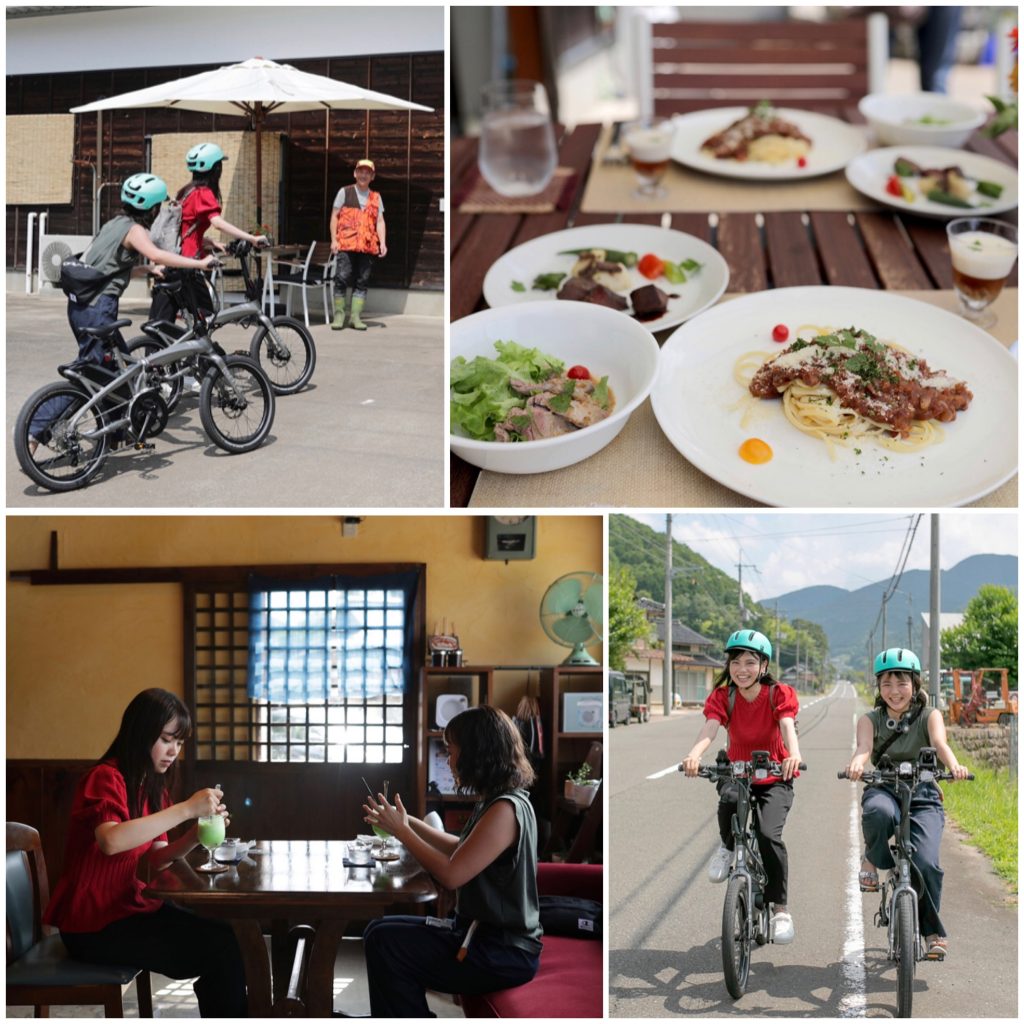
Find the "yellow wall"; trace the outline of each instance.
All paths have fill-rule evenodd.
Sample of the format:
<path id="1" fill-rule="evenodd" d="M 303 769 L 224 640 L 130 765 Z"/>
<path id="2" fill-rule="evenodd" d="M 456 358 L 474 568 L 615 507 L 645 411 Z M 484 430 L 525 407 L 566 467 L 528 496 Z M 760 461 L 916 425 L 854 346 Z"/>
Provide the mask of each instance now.
<path id="1" fill-rule="evenodd" d="M 557 664 L 568 652 L 548 639 L 539 625 L 538 608 L 546 587 L 559 576 L 575 570 L 603 571 L 602 522 L 600 516 L 545 516 L 538 519 L 536 559 L 505 562 L 485 560 L 483 516 L 367 516 L 354 538 L 342 538 L 340 517 L 202 516 L 159 517 L 75 516 L 7 517 L 7 572 L 48 567 L 50 532 L 57 531 L 60 568 L 80 568 L 366 562 L 426 562 L 427 632 L 446 618 L 460 636 L 467 664 Z M 183 694 L 182 591 L 178 585 L 35 586 L 7 579 L 7 758 L 87 759 L 99 756 L 113 737 L 125 705 L 142 687 L 159 686 Z M 526 676 L 503 675 L 495 702 L 511 712 L 525 689 Z"/>

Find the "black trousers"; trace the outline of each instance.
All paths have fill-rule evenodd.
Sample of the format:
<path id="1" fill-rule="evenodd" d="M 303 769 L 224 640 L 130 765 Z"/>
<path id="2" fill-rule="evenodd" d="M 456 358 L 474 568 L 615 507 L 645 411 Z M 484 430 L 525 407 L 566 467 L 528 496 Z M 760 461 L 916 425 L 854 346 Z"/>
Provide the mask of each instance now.
<path id="1" fill-rule="evenodd" d="M 136 914 L 114 922 L 97 932 L 83 933 L 61 932 L 62 939 L 73 958 L 92 963 L 135 966 L 178 979 L 196 977 L 194 987 L 201 1017 L 248 1017 L 244 963 L 233 930 L 226 922 L 202 917 L 169 904 L 151 914 Z"/>
<path id="2" fill-rule="evenodd" d="M 428 925 L 424 917 L 390 916 L 369 923 L 363 935 L 372 1017 L 431 1017 L 426 998 L 426 989 L 448 993 L 483 994 L 524 984 L 534 978 L 540 957 L 488 937 L 482 927 L 475 933 L 465 959 L 458 962 L 456 955 L 465 936 L 465 929 L 450 930 Z"/>
<path id="3" fill-rule="evenodd" d="M 786 905 L 788 884 L 788 853 L 782 838 L 783 829 L 794 798 L 793 782 L 778 781 L 769 785 L 751 785 L 751 800 L 756 816 L 756 832 L 760 854 L 768 879 L 765 896 L 769 902 Z M 737 808 L 737 783 L 725 780 L 719 786 L 718 822 L 722 841 L 731 851 L 734 847 L 732 828 L 732 818 Z"/>
<path id="4" fill-rule="evenodd" d="M 338 251 L 337 255 L 335 277 L 336 288 L 339 298 L 344 297 L 347 289 L 351 286 L 353 290 L 353 298 L 365 298 L 372 269 L 373 255 L 365 253 Z"/>

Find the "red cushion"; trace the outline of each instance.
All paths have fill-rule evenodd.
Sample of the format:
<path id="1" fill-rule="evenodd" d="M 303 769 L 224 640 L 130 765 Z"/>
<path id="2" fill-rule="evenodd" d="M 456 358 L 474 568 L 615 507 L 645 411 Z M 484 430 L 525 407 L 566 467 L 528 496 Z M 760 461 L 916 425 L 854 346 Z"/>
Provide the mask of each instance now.
<path id="1" fill-rule="evenodd" d="M 461 1002 L 466 1017 L 533 1018 L 600 1018 L 603 1013 L 603 963 L 602 942 L 561 937 L 545 937 L 538 971 L 533 980 L 524 985 L 482 996 L 462 995 Z"/>

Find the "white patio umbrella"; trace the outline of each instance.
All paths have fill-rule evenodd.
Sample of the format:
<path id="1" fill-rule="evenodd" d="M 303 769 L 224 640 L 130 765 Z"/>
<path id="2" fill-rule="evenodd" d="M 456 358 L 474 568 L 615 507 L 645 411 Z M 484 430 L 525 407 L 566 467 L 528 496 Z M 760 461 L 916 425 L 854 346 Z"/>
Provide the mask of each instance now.
<path id="1" fill-rule="evenodd" d="M 262 222 L 260 202 L 262 178 L 261 155 L 261 134 L 264 120 L 268 114 L 322 110 L 414 110 L 432 112 L 431 108 L 323 76 L 311 74 L 261 57 L 255 57 L 242 62 L 72 108 L 71 113 L 84 113 L 126 108 L 167 107 L 206 113 L 249 116 L 256 135 L 256 173 L 257 219 Z"/>

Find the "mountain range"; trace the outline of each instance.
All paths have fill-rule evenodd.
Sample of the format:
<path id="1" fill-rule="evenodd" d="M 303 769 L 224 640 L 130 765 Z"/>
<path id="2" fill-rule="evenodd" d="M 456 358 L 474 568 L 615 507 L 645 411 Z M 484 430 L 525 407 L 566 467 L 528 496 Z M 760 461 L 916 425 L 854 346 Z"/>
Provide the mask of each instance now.
<path id="1" fill-rule="evenodd" d="M 852 653 L 860 653 L 879 612 L 882 596 L 890 583 L 887 579 L 852 590 L 825 585 L 804 588 L 760 601 L 762 607 L 772 609 L 778 604 L 779 612 L 787 618 L 802 618 L 821 624 L 829 638 L 830 652 L 833 658 Z M 942 612 L 963 612 L 982 584 L 994 584 L 1017 591 L 1018 560 L 1015 556 L 986 554 L 968 557 L 951 568 L 940 573 L 940 599 Z M 889 600 L 887 608 L 887 636 L 892 644 L 906 640 L 908 613 L 912 620 L 912 646 L 921 644 L 921 613 L 929 611 L 929 574 L 928 570 L 908 570 L 903 573 L 898 592 Z"/>

